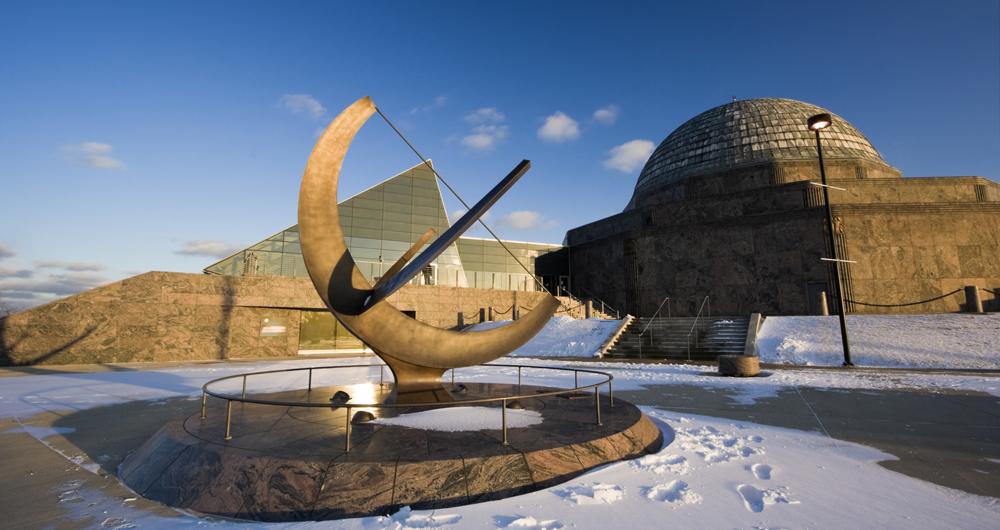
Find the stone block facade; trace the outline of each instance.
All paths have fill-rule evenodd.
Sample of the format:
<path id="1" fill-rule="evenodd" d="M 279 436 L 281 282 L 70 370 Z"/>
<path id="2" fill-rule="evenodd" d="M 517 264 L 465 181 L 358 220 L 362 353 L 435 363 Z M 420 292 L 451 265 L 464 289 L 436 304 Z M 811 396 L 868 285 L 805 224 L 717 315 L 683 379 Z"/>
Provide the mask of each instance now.
<path id="1" fill-rule="evenodd" d="M 573 288 L 596 296 L 635 315 L 651 316 L 668 296 L 672 314 L 694 315 L 707 295 L 709 310 L 715 314 L 817 314 L 820 294 L 834 284 L 832 265 L 819 259 L 829 256 L 822 189 L 808 181 L 819 181 L 817 162 L 775 161 L 690 178 L 664 186 L 645 196 L 634 196 L 630 210 L 570 231 L 568 236 Z M 827 164 L 830 184 L 847 190 L 830 190 L 839 256 L 858 263 L 842 265 L 847 300 L 881 305 L 900 304 L 937 297 L 967 285 L 1000 290 L 1000 185 L 980 177 L 901 178 L 893 168 L 864 161 L 838 161 Z M 924 304 L 890 307 L 850 303 L 847 311 L 867 313 L 961 311 L 965 302 L 963 293 Z M 999 309 L 995 294 L 981 293 L 988 308 Z"/>
<path id="2" fill-rule="evenodd" d="M 299 325 L 303 311 L 326 311 L 309 279 L 274 276 L 241 277 L 161 272 L 149 272 L 0 319 L 0 365 L 60 364 L 209 360 L 289 357 L 299 353 Z M 388 299 L 401 311 L 409 311 L 419 320 L 438 327 L 454 328 L 459 310 L 466 315 L 466 323 L 477 322 L 480 308 L 494 308 L 495 319 L 511 319 L 511 306 L 518 305 L 523 313 L 535 305 L 546 293 L 408 285 Z M 581 317 L 583 309 L 564 299 L 572 317 Z M 264 333 L 265 326 L 284 327 L 280 332 Z"/>

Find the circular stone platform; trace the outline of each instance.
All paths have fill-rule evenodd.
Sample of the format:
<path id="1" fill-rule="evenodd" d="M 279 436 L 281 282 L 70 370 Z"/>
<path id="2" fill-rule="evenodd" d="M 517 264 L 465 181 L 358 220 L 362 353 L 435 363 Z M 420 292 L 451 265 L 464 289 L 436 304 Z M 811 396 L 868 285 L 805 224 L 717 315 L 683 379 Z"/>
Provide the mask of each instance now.
<path id="1" fill-rule="evenodd" d="M 661 431 L 633 405 L 617 398 L 612 406 L 607 395 L 600 396 L 602 426 L 595 423 L 594 393 L 582 393 L 518 400 L 514 406 L 541 413 L 542 423 L 522 428 L 508 428 L 509 445 L 502 445 L 500 405 L 483 405 L 485 414 L 495 414 L 496 429 L 452 432 L 416 429 L 393 425 L 359 424 L 351 426 L 349 451 L 345 451 L 346 416 L 343 408 L 299 408 L 233 403 L 232 440 L 225 441 L 226 402 L 210 398 L 207 419 L 201 420 L 198 414 L 167 424 L 120 465 L 119 477 L 137 493 L 170 506 L 234 518 L 270 521 L 321 520 L 391 513 L 406 504 L 416 509 L 441 508 L 509 497 L 554 485 L 601 465 L 658 451 L 663 443 Z M 556 390 L 550 387 L 485 383 L 465 383 L 465 398 L 534 393 Z M 369 384 L 313 389 L 310 397 L 329 397 L 339 389 L 372 402 L 387 396 L 392 385 Z M 253 395 L 263 399 L 301 399 L 305 391 Z M 371 410 L 379 418 L 398 414 L 390 409 Z"/>

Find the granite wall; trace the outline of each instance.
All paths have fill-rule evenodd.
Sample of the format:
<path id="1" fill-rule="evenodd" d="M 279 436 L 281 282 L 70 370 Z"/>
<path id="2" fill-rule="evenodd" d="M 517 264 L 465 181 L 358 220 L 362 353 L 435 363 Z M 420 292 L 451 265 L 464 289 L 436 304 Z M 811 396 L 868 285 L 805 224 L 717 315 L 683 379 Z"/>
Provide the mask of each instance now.
<path id="1" fill-rule="evenodd" d="M 325 310 L 309 279 L 281 277 L 239 277 L 161 272 L 149 272 L 0 319 L 0 365 L 100 363 L 286 357 L 298 354 L 300 312 Z M 479 309 L 493 307 L 496 319 L 510 319 L 510 306 L 533 307 L 544 294 L 538 292 L 508 291 L 431 286 L 407 286 L 388 299 L 400 310 L 415 312 L 416 319 L 442 328 L 456 327 L 458 310 L 466 314 L 466 323 L 478 321 Z M 570 316 L 580 317 L 584 309 L 565 299 Z"/>
<path id="2" fill-rule="evenodd" d="M 833 266 L 819 259 L 828 255 L 823 191 L 806 180 L 818 180 L 815 162 L 780 162 L 736 169 L 672 184 L 647 197 L 633 199 L 638 207 L 568 232 L 573 289 L 592 294 L 635 315 L 650 316 L 668 295 L 672 314 L 694 315 L 702 299 L 708 295 L 712 314 L 816 314 L 819 306 L 819 294 L 833 284 Z M 980 177 L 900 178 L 897 171 L 883 166 L 836 161 L 829 165 L 830 184 L 847 190 L 830 190 L 840 256 L 859 262 L 844 266 L 846 299 L 873 304 L 890 305 L 931 299 L 967 285 L 1000 290 L 1000 185 Z M 869 313 L 959 311 L 964 308 L 965 296 L 960 293 L 930 303 L 897 307 L 849 304 L 848 311 Z M 980 292 L 988 309 L 1000 310 L 1000 303 L 992 293 Z"/>

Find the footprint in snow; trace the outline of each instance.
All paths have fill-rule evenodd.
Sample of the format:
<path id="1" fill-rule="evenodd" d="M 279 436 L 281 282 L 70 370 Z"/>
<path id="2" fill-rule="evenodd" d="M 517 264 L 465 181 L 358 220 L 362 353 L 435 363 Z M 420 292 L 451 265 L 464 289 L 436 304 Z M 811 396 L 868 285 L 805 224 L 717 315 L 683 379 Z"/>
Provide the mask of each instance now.
<path id="1" fill-rule="evenodd" d="M 662 484 L 647 488 L 644 491 L 645 496 L 651 500 L 669 503 L 675 506 L 700 503 L 703 499 L 700 495 L 690 490 L 686 481 L 675 480 L 668 483 Z"/>
<path id="2" fill-rule="evenodd" d="M 494 516 L 494 522 L 497 529 L 528 530 L 555 530 L 563 527 L 562 523 L 556 520 L 538 520 L 531 516 Z"/>
<path id="3" fill-rule="evenodd" d="M 747 484 L 742 484 L 737 487 L 737 491 L 743 500 L 745 508 L 749 511 L 757 513 L 762 512 L 766 506 L 779 503 L 794 504 L 799 504 L 799 501 L 791 500 L 787 488 L 783 487 L 762 490 Z"/>
<path id="4" fill-rule="evenodd" d="M 677 475 L 684 475 L 690 472 L 690 465 L 684 456 L 667 453 L 657 453 L 659 454 L 648 455 L 633 461 L 631 464 L 634 468 L 644 471 L 660 474 L 669 473 Z"/>
<path id="5" fill-rule="evenodd" d="M 461 520 L 461 516 L 457 514 L 436 514 L 432 512 L 430 515 L 414 514 L 409 506 L 405 506 L 396 513 L 388 517 L 378 518 L 384 523 L 396 523 L 398 528 L 408 529 L 429 528 L 438 528 L 444 525 L 456 524 Z"/>
<path id="6" fill-rule="evenodd" d="M 770 480 L 772 472 L 772 467 L 767 464 L 757 463 L 759 464 L 753 464 L 750 469 L 754 476 L 759 480 Z"/>
<path id="7" fill-rule="evenodd" d="M 578 505 L 609 504 L 622 500 L 624 496 L 624 489 L 617 485 L 596 482 L 589 486 L 583 485 L 572 486 L 559 490 L 554 491 L 555 494 L 570 502 Z"/>

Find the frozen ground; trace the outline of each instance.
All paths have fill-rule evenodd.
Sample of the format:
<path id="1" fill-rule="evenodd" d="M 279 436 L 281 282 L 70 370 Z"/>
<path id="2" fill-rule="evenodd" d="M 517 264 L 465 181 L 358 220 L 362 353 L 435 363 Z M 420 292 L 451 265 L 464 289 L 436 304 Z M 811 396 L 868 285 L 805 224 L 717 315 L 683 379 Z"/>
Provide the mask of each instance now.
<path id="1" fill-rule="evenodd" d="M 513 352 L 512 356 L 577 357 L 594 357 L 600 349 L 621 324 L 621 320 L 587 319 L 574 319 L 563 315 L 552 318 L 540 332 L 527 343 Z M 497 321 L 475 324 L 466 329 L 469 331 L 484 330 L 512 323 L 510 321 Z"/>
<path id="2" fill-rule="evenodd" d="M 930 314 L 926 315 L 849 315 L 847 320 L 853 363 L 862 366 L 934 368 L 1000 369 L 1000 314 Z M 838 318 L 834 316 L 798 316 L 794 317 L 767 317 L 758 338 L 758 350 L 763 362 L 799 365 L 835 366 L 841 364 L 843 357 Z"/>
<path id="3" fill-rule="evenodd" d="M 71 480 L 52 490 L 50 502 L 60 503 L 67 514 L 66 523 L 92 516 L 106 528 L 249 527 L 284 528 L 339 528 L 363 530 L 424 528 L 465 529 L 616 528 L 993 528 L 1000 515 L 997 499 L 973 496 L 891 472 L 875 463 L 894 457 L 867 447 L 833 439 L 822 434 L 648 408 L 644 410 L 657 420 L 669 444 L 659 453 L 633 461 L 609 465 L 552 488 L 504 500 L 436 511 L 403 510 L 391 516 L 319 523 L 257 524 L 206 519 L 187 514 L 172 518 L 135 507 L 133 500 L 113 498 Z M 372 358 L 193 365 L 142 370 L 139 364 L 104 372 L 62 373 L 0 377 L 0 418 L 26 418 L 40 412 L 66 412 L 137 399 L 153 400 L 182 396 L 197 398 L 202 382 L 225 374 L 282 367 L 368 363 Z M 915 389 L 925 392 L 975 390 L 1000 395 L 1000 379 L 983 376 L 793 369 L 778 370 L 769 377 L 740 379 L 713 377 L 711 367 L 682 365 L 562 362 L 566 365 L 604 369 L 615 375 L 616 390 L 638 389 L 647 384 L 701 385 L 725 390 L 734 401 L 746 404 L 789 388 L 812 387 L 852 390 Z M 340 372 L 316 371 L 314 385 L 356 382 L 358 378 L 378 381 L 379 368 L 356 368 Z M 501 380 L 517 377 L 512 369 L 475 367 L 458 370 L 459 380 Z M 249 384 L 252 390 L 301 383 L 297 374 L 282 374 Z M 573 376 L 544 376 L 545 370 L 524 370 L 525 383 L 570 383 Z M 64 451 L 60 454 L 73 464 L 94 470 L 87 455 Z M 42 441 L 61 435 L 58 431 L 15 427 Z M 545 363 L 524 358 L 526 365 Z"/>

